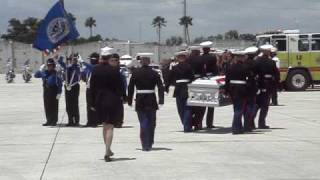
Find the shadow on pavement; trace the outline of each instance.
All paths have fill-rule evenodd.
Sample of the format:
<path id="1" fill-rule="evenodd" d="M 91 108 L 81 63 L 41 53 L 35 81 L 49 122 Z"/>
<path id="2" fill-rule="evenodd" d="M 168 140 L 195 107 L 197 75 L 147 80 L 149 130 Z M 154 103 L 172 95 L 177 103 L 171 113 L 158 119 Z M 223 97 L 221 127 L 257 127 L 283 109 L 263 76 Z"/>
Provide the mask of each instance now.
<path id="1" fill-rule="evenodd" d="M 153 147 L 151 151 L 171 151 L 174 149 L 168 148 L 158 147 L 154 147 L 154 149 Z"/>
<path id="2" fill-rule="evenodd" d="M 116 162 L 125 161 L 129 161 L 136 160 L 136 158 L 111 158 L 111 162 L 108 163 Z M 100 159 L 100 160 L 105 161 L 104 159 Z"/>

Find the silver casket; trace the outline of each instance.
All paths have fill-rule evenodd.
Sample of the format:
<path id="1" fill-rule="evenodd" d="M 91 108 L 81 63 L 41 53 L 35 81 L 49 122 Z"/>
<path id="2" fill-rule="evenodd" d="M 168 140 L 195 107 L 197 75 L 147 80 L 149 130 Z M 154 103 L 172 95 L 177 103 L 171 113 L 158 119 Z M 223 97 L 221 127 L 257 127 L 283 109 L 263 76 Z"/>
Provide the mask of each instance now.
<path id="1" fill-rule="evenodd" d="M 225 76 L 215 76 L 213 77 L 197 79 L 192 83 L 188 85 L 188 91 L 189 97 L 187 102 L 188 106 L 192 106 L 211 107 L 217 107 L 226 106 L 231 104 L 231 98 L 227 96 L 223 93 L 224 89 L 225 81 Z"/>

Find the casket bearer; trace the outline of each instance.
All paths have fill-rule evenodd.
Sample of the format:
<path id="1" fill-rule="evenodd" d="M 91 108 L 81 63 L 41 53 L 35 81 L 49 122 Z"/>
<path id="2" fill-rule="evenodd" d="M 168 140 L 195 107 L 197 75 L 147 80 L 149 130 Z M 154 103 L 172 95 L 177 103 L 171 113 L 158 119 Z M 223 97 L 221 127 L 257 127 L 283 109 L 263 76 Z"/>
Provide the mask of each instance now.
<path id="1" fill-rule="evenodd" d="M 247 48 L 243 51 L 246 53 L 246 58 L 245 63 L 248 69 L 249 77 L 248 75 L 247 86 L 247 101 L 245 110 L 244 115 L 244 131 L 249 132 L 255 129 L 254 119 L 255 115 L 256 107 L 256 100 L 258 88 L 257 83 L 257 71 L 255 58 L 256 58 L 259 49 L 254 46 L 252 47 Z"/>
<path id="2" fill-rule="evenodd" d="M 175 55 L 178 61 L 178 63 L 175 67 L 174 65 L 171 71 L 170 71 L 168 84 L 166 84 L 166 89 L 168 93 L 170 84 L 175 84 L 174 96 L 176 99 L 176 103 L 179 116 L 184 128 L 184 132 L 190 132 L 192 131 L 192 127 L 191 120 L 192 120 L 191 113 L 191 109 L 192 108 L 187 105 L 188 93 L 188 84 L 190 84 L 194 79 L 194 74 L 192 69 L 190 65 L 186 61 L 188 55 L 188 51 L 182 51 L 175 54 Z"/>
<path id="3" fill-rule="evenodd" d="M 205 65 L 205 72 L 207 77 L 210 77 L 218 75 L 218 69 L 216 56 L 215 56 L 209 53 L 213 45 L 213 42 L 209 41 L 205 41 L 207 42 L 203 42 L 199 45 L 201 46 L 203 51 L 203 55 L 201 57 Z M 208 129 L 214 128 L 213 124 L 214 116 L 214 108 L 212 107 L 207 107 L 206 125 Z"/>
<path id="4" fill-rule="evenodd" d="M 128 85 L 128 105 L 132 107 L 133 99 L 133 95 L 136 87 L 136 100 L 135 107 L 138 117 L 140 124 L 140 135 L 142 147 L 142 151 L 148 151 L 152 150 L 152 147 L 154 143 L 154 136 L 156 124 L 156 112 L 159 108 L 158 105 L 155 90 L 156 85 L 158 89 L 159 105 L 164 105 L 164 87 L 160 75 L 149 66 L 150 62 L 150 55 L 142 55 L 141 53 L 140 58 L 141 67 L 134 70 Z"/>
<path id="5" fill-rule="evenodd" d="M 202 78 L 206 76 L 205 69 L 205 64 L 200 56 L 201 48 L 200 46 L 190 46 L 189 48 L 191 52 L 190 55 L 186 61 L 188 63 L 189 63 L 194 73 L 195 80 L 197 78 Z M 197 130 L 201 130 L 202 128 L 202 123 L 203 117 L 205 113 L 206 108 L 204 107 L 199 107 L 193 106 L 192 109 L 192 126 L 194 126 L 194 129 Z"/>
<path id="6" fill-rule="evenodd" d="M 258 124 L 258 128 L 261 129 L 269 129 L 269 126 L 266 125 L 266 119 L 268 112 L 271 94 L 274 91 L 278 88 L 280 79 L 280 74 L 277 68 L 276 64 L 271 58 L 271 49 L 274 47 L 271 45 L 264 45 L 260 47 L 262 54 L 262 55 L 257 58 L 256 66 L 258 74 L 258 85 L 259 91 L 258 89 L 257 104 L 257 111 L 260 109 L 259 119 Z"/>
<path id="7" fill-rule="evenodd" d="M 247 98 L 247 80 L 249 75 L 247 70 L 247 66 L 244 63 L 245 57 L 245 53 L 241 51 L 240 51 L 232 53 L 234 54 L 234 62 L 228 70 L 226 74 L 226 85 L 225 83 L 226 92 L 231 96 L 233 105 L 234 112 L 232 126 L 232 133 L 235 134 L 242 134 L 243 132 L 242 117 L 244 113 L 245 106 Z"/>

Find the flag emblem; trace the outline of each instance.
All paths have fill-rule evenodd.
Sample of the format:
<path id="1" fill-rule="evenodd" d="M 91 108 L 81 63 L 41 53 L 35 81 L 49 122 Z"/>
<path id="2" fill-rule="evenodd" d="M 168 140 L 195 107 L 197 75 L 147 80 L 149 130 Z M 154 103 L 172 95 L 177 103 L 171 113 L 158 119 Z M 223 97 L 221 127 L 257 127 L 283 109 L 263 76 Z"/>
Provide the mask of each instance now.
<path id="1" fill-rule="evenodd" d="M 47 35 L 51 43 L 57 43 L 66 37 L 67 37 L 70 32 L 69 24 L 67 19 L 62 17 L 58 17 L 60 18 L 56 18 L 50 21 L 47 28 Z"/>

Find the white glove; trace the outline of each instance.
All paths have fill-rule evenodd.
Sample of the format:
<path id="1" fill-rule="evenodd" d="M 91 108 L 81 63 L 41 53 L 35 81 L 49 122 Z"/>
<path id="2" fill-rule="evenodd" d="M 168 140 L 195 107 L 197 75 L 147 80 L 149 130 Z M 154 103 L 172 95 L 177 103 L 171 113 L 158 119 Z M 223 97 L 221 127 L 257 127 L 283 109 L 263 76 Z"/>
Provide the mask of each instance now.
<path id="1" fill-rule="evenodd" d="M 94 107 L 90 107 L 90 108 L 92 111 L 96 111 L 96 109 Z"/>
<path id="2" fill-rule="evenodd" d="M 56 99 L 59 100 L 61 96 L 61 94 L 57 94 Z"/>
<path id="3" fill-rule="evenodd" d="M 44 64 L 42 64 L 39 69 L 40 71 L 44 71 L 46 67 L 46 65 Z"/>

